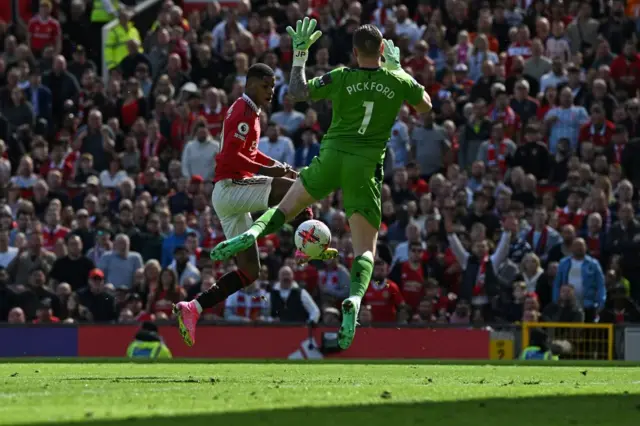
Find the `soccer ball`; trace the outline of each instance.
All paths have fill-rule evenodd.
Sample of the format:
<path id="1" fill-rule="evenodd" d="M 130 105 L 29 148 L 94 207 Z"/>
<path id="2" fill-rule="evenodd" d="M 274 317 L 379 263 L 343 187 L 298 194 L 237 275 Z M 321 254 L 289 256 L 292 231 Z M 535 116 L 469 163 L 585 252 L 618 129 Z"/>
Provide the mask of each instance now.
<path id="1" fill-rule="evenodd" d="M 328 227 L 323 222 L 314 219 L 303 222 L 297 229 L 295 235 L 295 243 L 298 250 L 310 257 L 316 257 L 329 247 L 331 240 L 331 233 Z"/>

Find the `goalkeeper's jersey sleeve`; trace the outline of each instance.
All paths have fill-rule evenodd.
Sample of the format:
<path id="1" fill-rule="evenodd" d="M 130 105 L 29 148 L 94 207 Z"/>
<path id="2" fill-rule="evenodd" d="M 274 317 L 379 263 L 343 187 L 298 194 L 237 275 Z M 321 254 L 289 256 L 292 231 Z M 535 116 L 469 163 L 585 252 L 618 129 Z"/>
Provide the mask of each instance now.
<path id="1" fill-rule="evenodd" d="M 381 68 L 338 68 L 320 77 L 316 77 L 309 81 L 309 93 L 311 100 L 329 99 L 332 103 L 332 123 L 322 142 L 321 149 L 329 148 L 366 157 L 376 161 L 382 161 L 387 143 L 398 112 L 405 101 L 411 105 L 417 105 L 423 98 L 424 88 L 409 75 L 403 71 L 391 71 Z"/>

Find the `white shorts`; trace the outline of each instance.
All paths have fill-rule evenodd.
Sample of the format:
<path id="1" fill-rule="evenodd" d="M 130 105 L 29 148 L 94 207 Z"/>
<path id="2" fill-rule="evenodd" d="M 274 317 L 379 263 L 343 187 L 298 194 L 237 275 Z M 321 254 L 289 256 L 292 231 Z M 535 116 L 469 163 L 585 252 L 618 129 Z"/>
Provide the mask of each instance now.
<path id="1" fill-rule="evenodd" d="M 254 222 L 250 213 L 268 209 L 268 203 L 273 177 L 257 176 L 249 178 L 236 180 L 234 179 L 227 179 L 216 182 L 212 194 L 212 204 L 215 211 L 220 220 L 223 231 L 227 239 L 234 237 L 248 230 Z"/>

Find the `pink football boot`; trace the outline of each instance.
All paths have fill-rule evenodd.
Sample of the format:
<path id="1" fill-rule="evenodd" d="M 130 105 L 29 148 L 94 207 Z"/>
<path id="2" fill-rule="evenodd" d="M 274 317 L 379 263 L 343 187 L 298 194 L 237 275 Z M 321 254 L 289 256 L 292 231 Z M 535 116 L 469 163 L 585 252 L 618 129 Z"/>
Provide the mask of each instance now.
<path id="1" fill-rule="evenodd" d="M 177 318 L 178 319 L 179 329 L 184 341 L 187 346 L 193 346 L 195 343 L 195 336 L 196 328 L 200 315 L 194 301 L 188 302 L 180 302 L 173 307 L 173 311 Z"/>

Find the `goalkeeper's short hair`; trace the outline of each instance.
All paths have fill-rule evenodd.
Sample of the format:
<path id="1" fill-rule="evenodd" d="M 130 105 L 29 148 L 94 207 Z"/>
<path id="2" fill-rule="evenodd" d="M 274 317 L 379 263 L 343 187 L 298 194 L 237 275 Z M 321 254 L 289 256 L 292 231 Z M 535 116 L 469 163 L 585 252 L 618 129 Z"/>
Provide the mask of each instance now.
<path id="1" fill-rule="evenodd" d="M 366 57 L 376 57 L 380 55 L 380 47 L 383 40 L 383 36 L 379 29 L 375 26 L 370 24 L 365 24 L 356 29 L 353 35 L 353 45 L 360 54 Z"/>

